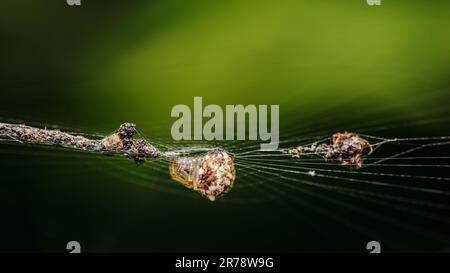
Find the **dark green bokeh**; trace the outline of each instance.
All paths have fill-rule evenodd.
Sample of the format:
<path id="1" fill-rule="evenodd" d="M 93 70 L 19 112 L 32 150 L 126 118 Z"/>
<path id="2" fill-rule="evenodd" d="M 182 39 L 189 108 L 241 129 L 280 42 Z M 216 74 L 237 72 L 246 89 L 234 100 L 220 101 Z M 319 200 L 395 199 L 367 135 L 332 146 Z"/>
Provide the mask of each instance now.
<path id="1" fill-rule="evenodd" d="M 0 117 L 42 126 L 57 125 L 65 129 L 75 128 L 89 132 L 109 133 L 124 121 L 133 121 L 149 139 L 169 139 L 171 126 L 170 109 L 177 104 L 192 105 L 194 96 L 202 96 L 205 104 L 279 104 L 281 111 L 280 125 L 282 136 L 297 128 L 300 136 L 313 136 L 318 132 L 359 128 L 373 121 L 396 118 L 405 121 L 419 121 L 450 116 L 445 111 L 449 100 L 450 42 L 450 1 L 384 1 L 381 7 L 370 7 L 363 0 L 341 1 L 83 1 L 81 7 L 68 7 L 64 1 L 2 1 L 0 13 L 0 68 L 1 78 Z M 418 238 L 400 230 L 336 208 L 332 204 L 295 192 L 287 192 L 288 198 L 260 203 L 232 201 L 262 195 L 235 188 L 228 198 L 212 203 L 199 198 L 195 194 L 179 195 L 150 188 L 156 183 L 183 193 L 181 186 L 169 184 L 168 175 L 136 166 L 125 160 L 94 158 L 65 151 L 15 145 L 1 145 L 1 202 L 2 214 L 0 249 L 10 251 L 64 251 L 66 241 L 79 240 L 85 251 L 335 251 L 349 250 L 364 251 L 366 242 L 375 239 L 385 242 L 387 250 L 442 250 L 449 245 L 448 237 L 434 237 L 433 233 L 450 234 L 445 229 L 426 222 L 430 235 Z M 416 130 L 396 129 L 384 133 L 398 136 L 419 135 L 449 135 L 450 131 L 441 124 Z M 347 225 L 317 213 L 305 204 L 316 204 L 352 221 Z M 353 232 L 352 226 L 372 226 L 376 238 Z M 358 202 L 329 194 L 352 206 L 359 206 Z M 373 211 L 383 214 L 390 212 L 374 206 Z M 401 219 L 413 225 L 421 219 Z M 287 201 L 297 198 L 296 207 Z"/>

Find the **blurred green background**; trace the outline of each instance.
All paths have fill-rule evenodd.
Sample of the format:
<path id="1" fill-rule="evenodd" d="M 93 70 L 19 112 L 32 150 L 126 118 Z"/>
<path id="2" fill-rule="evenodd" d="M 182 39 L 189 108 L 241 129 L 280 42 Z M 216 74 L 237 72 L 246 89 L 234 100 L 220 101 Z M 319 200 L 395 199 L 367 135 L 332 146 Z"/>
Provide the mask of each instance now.
<path id="1" fill-rule="evenodd" d="M 193 105 L 193 96 L 202 96 L 205 104 L 280 104 L 280 135 L 298 131 L 296 137 L 313 136 L 319 132 L 363 127 L 367 124 L 383 125 L 389 121 L 416 122 L 448 117 L 450 56 L 450 1 L 384 0 L 381 6 L 371 7 L 363 0 L 333 1 L 107 1 L 81 0 L 81 6 L 68 6 L 65 1 L 7 1 L 2 1 L 0 12 L 0 115 L 3 121 L 22 121 L 32 125 L 77 129 L 87 133 L 109 133 L 126 121 L 134 122 L 149 139 L 158 142 L 170 141 L 171 109 L 176 104 Z M 0 205 L 2 216 L 0 251 L 65 251 L 66 242 L 77 239 L 86 251 L 365 251 L 365 242 L 375 239 L 385 242 L 386 250 L 441 251 L 450 245 L 448 229 L 426 222 L 428 232 L 441 234 L 436 237 L 415 237 L 411 234 L 338 209 L 331 204 L 287 191 L 289 197 L 327 208 L 350 219 L 350 225 L 320 215 L 306 206 L 291 204 L 281 197 L 265 202 L 264 194 L 251 187 L 239 191 L 239 183 L 262 180 L 258 177 L 238 178 L 235 189 L 226 197 L 213 203 L 206 201 L 170 182 L 162 168 L 140 168 L 126 160 L 95 157 L 68 151 L 16 145 L 1 145 Z M 394 129 L 381 136 L 450 135 L 446 122 L 415 130 Z M 375 236 L 352 232 L 352 225 L 373 227 Z M 423 221 L 411 216 L 403 221 L 412 225 Z M 381 214 L 388 212 L 375 207 Z"/>

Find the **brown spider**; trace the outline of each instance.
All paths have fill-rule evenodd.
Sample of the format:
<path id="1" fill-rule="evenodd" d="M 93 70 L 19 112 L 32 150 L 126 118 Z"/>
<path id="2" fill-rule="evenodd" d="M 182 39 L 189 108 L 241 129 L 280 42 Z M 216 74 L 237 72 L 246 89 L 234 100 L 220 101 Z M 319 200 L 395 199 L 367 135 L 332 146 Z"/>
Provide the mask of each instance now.
<path id="1" fill-rule="evenodd" d="M 301 146 L 290 150 L 290 153 L 293 158 L 299 158 L 302 153 L 313 153 L 321 155 L 327 160 L 332 160 L 338 162 L 340 165 L 345 166 L 360 168 L 363 166 L 363 158 L 371 154 L 373 150 L 372 145 L 366 140 L 355 133 L 346 131 L 343 133 L 336 133 L 331 136 L 331 144 L 322 144 L 318 145 L 315 143 L 309 146 Z"/>

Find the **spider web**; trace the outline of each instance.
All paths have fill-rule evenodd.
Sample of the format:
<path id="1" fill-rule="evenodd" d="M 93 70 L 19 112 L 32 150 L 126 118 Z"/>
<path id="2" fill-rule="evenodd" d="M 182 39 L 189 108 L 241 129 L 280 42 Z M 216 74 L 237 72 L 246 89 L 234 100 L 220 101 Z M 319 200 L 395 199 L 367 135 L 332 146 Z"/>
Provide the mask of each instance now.
<path id="1" fill-rule="evenodd" d="M 396 117 L 368 121 L 358 127 L 340 127 L 323 129 L 326 119 L 297 127 L 293 126 L 287 131 L 282 132 L 279 151 L 260 151 L 259 143 L 244 141 L 177 142 L 167 138 L 149 138 L 152 144 L 164 151 L 182 151 L 188 154 L 193 151 L 201 151 L 216 147 L 222 147 L 234 157 L 237 176 L 234 187 L 231 192 L 215 201 L 225 204 L 252 204 L 269 203 L 291 213 L 293 218 L 302 218 L 302 211 L 307 210 L 337 225 L 341 225 L 361 235 L 370 238 L 383 238 L 383 231 L 377 228 L 380 224 L 387 228 L 405 232 L 440 245 L 447 245 L 450 241 L 450 200 L 449 174 L 450 163 L 449 148 L 450 136 L 388 136 L 392 130 L 413 128 L 421 134 L 427 131 L 428 126 L 445 126 L 448 120 L 443 109 L 435 109 L 435 113 L 441 117 L 406 122 Z M 80 159 L 86 164 L 91 164 L 100 172 L 149 190 L 177 196 L 188 199 L 202 199 L 199 195 L 170 180 L 167 160 L 163 159 L 146 162 L 142 167 L 133 166 L 127 159 L 120 157 L 107 157 L 95 153 L 75 150 L 57 146 L 40 146 L 38 150 L 25 149 L 24 145 L 12 140 L 1 140 L 14 146 L 14 150 L 0 149 L 0 153 L 18 156 L 31 156 Z M 318 141 L 325 141 L 335 132 L 343 130 L 354 131 L 374 144 L 375 150 L 373 154 L 365 159 L 363 168 L 359 169 L 346 168 L 331 161 L 327 161 L 315 154 L 304 154 L 298 160 L 281 151 L 300 145 L 308 145 Z M 314 229 L 322 234 L 326 240 L 333 240 L 333 235 L 327 227 L 307 219 L 303 219 Z M 98 138 L 108 135 L 82 129 L 65 127 L 65 132 Z M 405 245 L 401 239 L 390 238 L 388 242 L 392 247 Z M 358 221 L 359 217 L 369 218 L 374 222 Z M 64 160 L 58 160 L 58 164 L 64 164 Z"/>

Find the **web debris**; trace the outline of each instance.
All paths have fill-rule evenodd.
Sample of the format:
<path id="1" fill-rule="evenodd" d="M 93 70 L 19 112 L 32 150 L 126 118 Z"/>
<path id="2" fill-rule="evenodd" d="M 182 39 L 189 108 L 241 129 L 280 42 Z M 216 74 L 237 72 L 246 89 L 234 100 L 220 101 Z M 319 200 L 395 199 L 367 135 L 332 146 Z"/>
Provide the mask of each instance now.
<path id="1" fill-rule="evenodd" d="M 312 154 L 310 153 L 321 155 L 326 160 L 336 161 L 343 166 L 347 166 L 361 168 L 363 164 L 363 159 L 372 153 L 373 149 L 371 144 L 366 140 L 355 133 L 351 132 L 350 133 L 345 131 L 344 133 L 336 133 L 332 135 L 330 144 L 323 143 L 323 144 L 314 143 L 309 146 L 299 146 L 288 151 L 293 158 L 299 158 L 303 153 Z"/>

